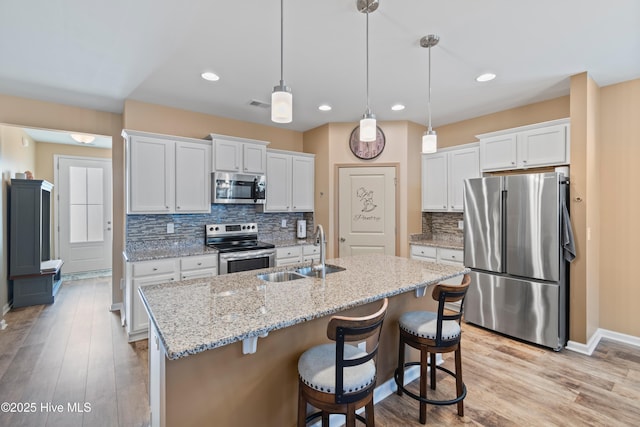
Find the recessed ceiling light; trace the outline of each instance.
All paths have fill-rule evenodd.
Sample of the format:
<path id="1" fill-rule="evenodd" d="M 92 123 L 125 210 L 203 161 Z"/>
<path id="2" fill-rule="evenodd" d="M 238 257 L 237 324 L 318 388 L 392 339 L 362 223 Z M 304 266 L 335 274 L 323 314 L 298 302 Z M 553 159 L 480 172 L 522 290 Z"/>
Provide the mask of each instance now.
<path id="1" fill-rule="evenodd" d="M 332 107 L 330 105 L 326 104 L 323 104 L 318 107 L 318 109 L 321 111 L 328 111 L 332 110 Z"/>
<path id="2" fill-rule="evenodd" d="M 496 74 L 492 73 L 484 73 L 475 78 L 477 82 L 487 82 L 492 80 L 496 78 Z"/>
<path id="3" fill-rule="evenodd" d="M 221 78 L 218 75 L 212 72 L 205 72 L 201 74 L 201 76 L 202 78 L 209 81 L 217 81 Z"/>
<path id="4" fill-rule="evenodd" d="M 71 134 L 71 138 L 77 142 L 79 143 L 88 144 L 92 143 L 95 139 L 95 136 L 84 134 Z"/>
<path id="5" fill-rule="evenodd" d="M 400 111 L 405 109 L 405 105 L 401 104 L 396 104 L 391 107 L 391 109 L 394 111 Z"/>

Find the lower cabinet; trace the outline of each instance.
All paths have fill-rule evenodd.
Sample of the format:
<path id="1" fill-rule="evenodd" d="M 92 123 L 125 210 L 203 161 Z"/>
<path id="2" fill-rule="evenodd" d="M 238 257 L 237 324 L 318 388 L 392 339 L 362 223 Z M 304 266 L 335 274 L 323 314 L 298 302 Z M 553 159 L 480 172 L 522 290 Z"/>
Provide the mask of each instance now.
<path id="1" fill-rule="evenodd" d="M 294 246 L 279 247 L 276 251 L 276 266 L 283 266 L 297 264 L 304 262 L 311 262 L 312 260 L 315 262 L 320 260 L 320 247 L 313 245 L 296 245 Z"/>
<path id="2" fill-rule="evenodd" d="M 433 246 L 417 245 L 411 245 L 411 258 L 414 259 L 458 266 L 463 266 L 463 250 L 457 249 L 442 248 Z M 440 283 L 458 285 L 462 282 L 462 276 L 461 276 L 445 280 Z M 454 303 L 448 303 L 444 306 L 451 308 L 459 309 L 459 302 Z"/>
<path id="3" fill-rule="evenodd" d="M 127 335 L 130 342 L 148 338 L 148 317 L 138 292 L 139 288 L 151 285 L 189 279 L 210 277 L 217 275 L 217 266 L 218 254 L 214 255 L 207 255 L 133 262 L 127 262 L 125 268 L 125 318 Z"/>

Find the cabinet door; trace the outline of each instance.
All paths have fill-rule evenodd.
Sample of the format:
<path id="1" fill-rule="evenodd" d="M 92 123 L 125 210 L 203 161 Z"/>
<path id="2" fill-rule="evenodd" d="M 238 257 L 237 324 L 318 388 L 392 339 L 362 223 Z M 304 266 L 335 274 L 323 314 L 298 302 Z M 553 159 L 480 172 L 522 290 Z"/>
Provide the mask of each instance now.
<path id="1" fill-rule="evenodd" d="M 414 259 L 433 262 L 437 262 L 437 248 L 428 246 L 415 245 L 411 245 L 411 258 Z"/>
<path id="2" fill-rule="evenodd" d="M 448 152 L 448 202 L 450 210 L 455 211 L 463 211 L 464 180 L 470 178 L 476 178 L 480 177 L 479 162 L 479 149 L 475 147 Z"/>
<path id="3" fill-rule="evenodd" d="M 291 156 L 286 154 L 274 153 L 267 153 L 266 194 L 265 211 L 274 212 L 289 211 L 291 206 Z"/>
<path id="4" fill-rule="evenodd" d="M 131 137 L 129 142 L 128 183 L 128 213 L 172 213 L 175 202 L 174 197 L 175 174 L 174 165 L 174 142 L 146 137 Z"/>
<path id="5" fill-rule="evenodd" d="M 480 159 L 482 171 L 498 170 L 515 169 L 517 166 L 517 153 L 516 134 L 514 133 L 480 140 Z"/>
<path id="6" fill-rule="evenodd" d="M 308 212 L 314 210 L 314 176 L 315 178 L 314 167 L 315 159 L 310 157 L 296 156 L 292 156 L 292 173 L 291 188 L 292 210 L 299 212 Z"/>
<path id="7" fill-rule="evenodd" d="M 422 211 L 447 211 L 447 153 L 438 153 L 436 154 L 423 155 L 422 160 Z"/>
<path id="8" fill-rule="evenodd" d="M 255 173 L 264 174 L 267 168 L 266 163 L 266 146 L 258 144 L 243 143 L 243 171 L 246 173 Z"/>
<path id="9" fill-rule="evenodd" d="M 178 213 L 192 213 L 201 212 L 206 213 L 210 212 L 210 146 L 203 144 L 184 142 L 176 142 L 175 160 L 176 174 L 175 185 L 176 189 L 175 200 L 175 211 Z"/>
<path id="10" fill-rule="evenodd" d="M 220 139 L 216 139 L 213 143 L 214 159 L 213 170 L 216 171 L 240 172 L 240 168 L 242 159 L 242 143 Z"/>
<path id="11" fill-rule="evenodd" d="M 519 158 L 520 162 L 519 167 L 523 168 L 565 164 L 569 163 L 568 155 L 567 132 L 567 125 L 557 125 L 523 132 L 518 135 L 518 142 Z"/>
<path id="12" fill-rule="evenodd" d="M 178 280 L 177 273 L 162 275 L 139 278 L 134 278 L 132 281 L 132 290 L 133 294 L 131 298 L 133 302 L 130 323 L 131 321 L 129 334 L 133 334 L 147 330 L 148 326 L 148 317 L 145 309 L 138 292 L 139 288 L 150 285 L 164 283 Z"/>

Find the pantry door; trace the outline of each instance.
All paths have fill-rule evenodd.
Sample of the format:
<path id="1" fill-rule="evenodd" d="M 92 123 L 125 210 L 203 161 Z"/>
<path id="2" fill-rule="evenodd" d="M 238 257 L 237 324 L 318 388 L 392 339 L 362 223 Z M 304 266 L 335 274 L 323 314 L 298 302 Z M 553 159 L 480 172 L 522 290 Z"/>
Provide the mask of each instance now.
<path id="1" fill-rule="evenodd" d="M 110 159 L 56 156 L 57 177 L 54 190 L 57 195 L 57 216 L 58 230 L 57 234 L 58 250 L 58 257 L 63 260 L 63 273 L 71 273 L 110 269 L 112 268 L 112 164 Z"/>
<path id="2" fill-rule="evenodd" d="M 381 253 L 391 255 L 396 255 L 396 167 L 383 166 L 379 167 L 339 167 L 339 203 L 338 207 L 339 217 L 339 224 L 338 249 L 339 256 L 345 256 L 374 253 Z"/>

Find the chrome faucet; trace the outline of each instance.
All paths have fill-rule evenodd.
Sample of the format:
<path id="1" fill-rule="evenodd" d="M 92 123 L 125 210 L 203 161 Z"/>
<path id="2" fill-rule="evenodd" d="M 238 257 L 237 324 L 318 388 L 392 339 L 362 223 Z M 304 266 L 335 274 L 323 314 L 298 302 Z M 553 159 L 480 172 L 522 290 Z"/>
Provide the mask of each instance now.
<path id="1" fill-rule="evenodd" d="M 325 266 L 326 240 L 324 231 L 322 225 L 318 224 L 314 236 L 315 242 L 314 244 L 320 246 L 320 263 L 315 266 L 312 259 L 311 269 L 319 274 L 320 277 L 325 278 Z"/>

